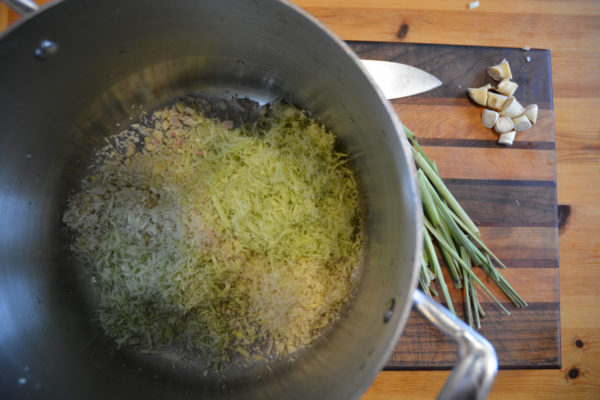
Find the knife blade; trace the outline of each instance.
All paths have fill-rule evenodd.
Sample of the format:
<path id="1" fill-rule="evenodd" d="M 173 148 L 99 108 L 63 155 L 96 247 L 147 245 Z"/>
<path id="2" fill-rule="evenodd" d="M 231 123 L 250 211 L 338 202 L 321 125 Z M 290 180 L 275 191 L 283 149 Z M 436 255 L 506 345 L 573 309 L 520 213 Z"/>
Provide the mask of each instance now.
<path id="1" fill-rule="evenodd" d="M 375 60 L 361 60 L 367 70 L 385 96 L 389 100 L 413 95 L 431 90 L 439 86 L 443 83 L 434 76 L 418 68 L 407 65 L 394 62 Z"/>

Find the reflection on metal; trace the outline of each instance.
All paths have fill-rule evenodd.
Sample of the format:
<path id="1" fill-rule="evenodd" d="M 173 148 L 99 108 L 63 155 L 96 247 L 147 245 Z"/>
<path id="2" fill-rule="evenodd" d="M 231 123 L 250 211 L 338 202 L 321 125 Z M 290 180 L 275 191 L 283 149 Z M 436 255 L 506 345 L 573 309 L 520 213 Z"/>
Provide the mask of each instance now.
<path id="1" fill-rule="evenodd" d="M 434 325 L 441 331 L 455 341 L 458 346 L 458 361 L 451 374 L 438 396 L 438 400 L 468 399 L 483 400 L 487 396 L 495 378 L 497 370 L 497 359 L 495 351 L 491 344 L 483 337 L 453 315 L 447 310 L 417 289 L 413 295 L 414 307 Z"/>
<path id="2" fill-rule="evenodd" d="M 34 1 L 30 0 L 0 0 L 16 12 L 22 16 L 30 13 L 36 11 L 39 7 Z"/>

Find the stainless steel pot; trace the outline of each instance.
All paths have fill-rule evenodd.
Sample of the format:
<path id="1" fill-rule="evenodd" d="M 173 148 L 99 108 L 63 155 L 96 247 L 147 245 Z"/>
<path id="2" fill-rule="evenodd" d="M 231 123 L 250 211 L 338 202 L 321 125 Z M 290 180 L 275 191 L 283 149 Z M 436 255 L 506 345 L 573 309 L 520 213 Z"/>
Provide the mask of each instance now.
<path id="1" fill-rule="evenodd" d="M 55 3 L 36 13 L 34 4 L 11 0 L 26 16 L 0 38 L 0 312 L 0 388 L 4 398 L 108 399 L 161 398 L 279 398 L 342 399 L 357 398 L 369 385 L 392 352 L 413 305 L 459 342 L 461 359 L 440 397 L 448 398 L 484 398 L 496 372 L 496 357 L 489 343 L 415 290 L 419 264 L 422 222 L 412 160 L 397 117 L 348 48 L 315 19 L 290 4 L 277 0 L 127 0 L 69 0 Z M 180 95 L 200 93 L 223 96 L 239 95 L 263 101 L 281 97 L 306 109 L 337 133 L 346 148 L 356 157 L 357 178 L 368 211 L 365 268 L 355 296 L 334 329 L 296 360 L 231 371 L 224 377 L 204 376 L 194 365 L 176 362 L 163 356 L 141 356 L 127 350 L 118 350 L 94 322 L 83 281 L 64 244 L 61 221 L 66 199 L 82 178 L 94 147 L 138 115 Z"/>

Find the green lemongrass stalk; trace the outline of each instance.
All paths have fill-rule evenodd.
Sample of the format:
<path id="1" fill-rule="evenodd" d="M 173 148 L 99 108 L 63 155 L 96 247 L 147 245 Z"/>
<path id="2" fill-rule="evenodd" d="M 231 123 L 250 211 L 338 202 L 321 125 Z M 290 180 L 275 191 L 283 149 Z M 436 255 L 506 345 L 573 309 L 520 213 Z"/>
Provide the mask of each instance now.
<path id="1" fill-rule="evenodd" d="M 439 208 L 434 199 L 439 197 L 435 190 L 422 170 L 418 171 L 419 184 L 423 199 L 426 198 L 430 205 L 429 207 L 435 210 L 435 213 L 430 213 L 431 214 L 435 214 L 436 221 L 429 218 L 433 225 L 438 226 L 447 242 L 456 250 L 449 231 L 447 225 L 440 219 L 438 210 Z M 456 289 L 462 289 L 461 276 L 460 271 L 453 258 L 444 248 L 440 248 L 441 252 L 445 260 Z"/>
<path id="2" fill-rule="evenodd" d="M 429 278 L 429 280 L 435 280 L 435 274 L 430 267 L 430 264 L 429 259 L 426 252 L 423 252 L 422 257 L 421 263 L 422 267 Z"/>
<path id="3" fill-rule="evenodd" d="M 430 283 L 430 282 L 425 279 L 422 270 L 421 272 L 418 279 L 422 290 L 427 294 L 430 296 L 431 296 L 430 289 L 429 291 Z"/>
<path id="4" fill-rule="evenodd" d="M 425 250 L 428 254 L 428 256 L 433 265 L 435 273 L 438 279 L 438 282 L 441 288 L 447 304 L 447 306 L 451 313 L 456 314 L 444 279 L 442 273 L 441 268 L 437 259 L 431 238 L 427 231 L 428 230 L 423 230 L 424 234 L 424 242 Z"/>
<path id="5" fill-rule="evenodd" d="M 428 185 L 427 178 L 420 168 L 417 172 L 417 180 L 421 194 L 424 211 L 427 216 L 432 223 L 436 226 L 440 224 L 440 218 L 431 193 L 428 189 Z"/>
<path id="6" fill-rule="evenodd" d="M 422 149 L 416 138 L 415 134 L 409 129 L 405 126 L 403 126 L 406 135 L 413 146 L 414 147 L 410 150 L 416 151 L 415 150 L 423 156 L 423 157 L 432 168 L 435 172 L 435 173 L 439 175 L 437 168 L 437 166 L 434 161 L 430 160 L 423 150 Z"/>
<path id="7" fill-rule="evenodd" d="M 438 209 L 438 213 L 444 223 L 448 224 L 451 233 L 455 241 L 459 244 L 468 252 L 470 257 L 475 260 L 476 264 L 481 265 L 485 273 L 491 277 L 494 282 L 511 301 L 514 304 L 518 307 L 526 306 L 526 303 L 499 272 L 494 267 L 490 258 L 489 254 L 483 254 L 469 239 L 458 226 L 455 221 L 450 215 L 451 211 L 447 205 L 443 203 L 439 196 L 434 193 L 430 193 L 430 197 L 432 198 Z"/>
<path id="8" fill-rule="evenodd" d="M 502 290 L 505 295 L 510 298 L 513 303 L 518 307 L 526 307 L 527 303 L 516 291 L 502 275 L 495 269 L 488 254 L 487 258 L 487 262 L 484 267 L 494 272 L 492 278 L 498 287 Z"/>
<path id="9" fill-rule="evenodd" d="M 462 286 L 461 282 L 462 276 L 459 268 L 451 254 L 443 247 L 440 250 L 448 268 L 450 272 L 451 277 L 455 285 L 459 290 Z M 439 230 L 441 234 L 449 245 L 453 248 L 453 250 L 457 251 L 451 235 L 445 223 L 442 220 L 439 226 Z"/>
<path id="10" fill-rule="evenodd" d="M 481 305 L 478 300 L 476 290 L 473 281 L 472 277 L 469 276 L 468 282 L 469 282 L 468 292 L 468 296 L 471 300 L 471 302 L 473 309 L 476 329 L 480 329 L 481 327 L 480 317 L 485 317 L 485 313 Z M 465 249 L 461 249 L 461 257 L 466 264 L 472 269 L 472 262 L 468 254 L 468 253 Z"/>
<path id="11" fill-rule="evenodd" d="M 473 271 L 472 266 L 479 265 L 492 282 L 494 282 L 507 298 L 518 307 L 528 306 L 496 268 L 492 260 L 501 268 L 507 267 L 481 240 L 479 230 L 445 185 L 439 174 L 436 163 L 429 159 L 419 144 L 413 132 L 404 126 L 405 134 L 412 145 L 411 149 L 417 165 L 417 180 L 422 196 L 425 217 L 424 222 L 426 228 L 424 231 L 425 247 L 422 259 L 422 268 L 418 281 L 426 293 L 438 296 L 430 282 L 437 278 L 449 309 L 455 313 L 441 270 L 434 244 L 434 238 L 456 288 L 463 288 L 465 315 L 470 326 L 481 327 L 480 317 L 484 318 L 486 314 L 478 299 L 475 282 L 477 283 L 498 306 L 509 315 L 511 314 L 504 306 L 487 288 Z"/>
<path id="12" fill-rule="evenodd" d="M 506 265 L 485 245 L 478 235 L 471 231 L 467 225 L 463 223 L 457 215 L 452 212 L 451 216 L 460 227 L 467 232 L 474 241 L 504 269 L 507 269 Z"/>
<path id="13" fill-rule="evenodd" d="M 449 205 L 465 224 L 467 224 L 473 232 L 479 233 L 479 231 L 470 218 L 451 193 L 442 180 L 435 172 L 427 161 L 423 157 L 420 153 L 416 153 L 414 157 L 417 164 L 424 172 L 442 197 L 447 201 Z"/>
<path id="14" fill-rule="evenodd" d="M 423 257 L 421 259 L 421 268 L 419 276 L 419 282 L 421 286 L 421 287 L 427 294 L 431 294 L 429 288 L 431 284 L 431 278 L 430 273 L 428 268 L 425 264 Z"/>
<path id="15" fill-rule="evenodd" d="M 436 162 L 434 161 L 431 162 L 432 166 L 432 167 L 438 176 L 439 176 L 439 174 Z"/>
<path id="16" fill-rule="evenodd" d="M 464 271 L 470 275 L 478 284 L 494 301 L 499 307 L 509 315 L 511 314 L 502 304 L 489 290 L 483 283 L 460 257 L 450 246 L 443 238 L 435 229 L 426 218 L 424 222 L 427 229 L 437 240 L 441 246 L 445 247 L 462 267 Z"/>
<path id="17" fill-rule="evenodd" d="M 483 319 L 486 315 L 486 314 L 482 307 L 480 303 L 478 301 L 478 307 L 479 313 Z M 476 293 L 474 293 L 474 294 L 476 298 Z"/>
<path id="18" fill-rule="evenodd" d="M 464 304 L 465 312 L 469 326 L 474 327 L 474 322 L 472 306 L 471 301 L 471 292 L 470 285 L 472 284 L 472 280 L 467 274 L 463 274 L 463 283 L 464 291 L 463 290 L 464 297 Z M 470 266 L 471 264 L 468 254 L 465 249 L 461 248 L 460 252 L 461 257 L 466 264 Z M 475 304 L 475 314 L 479 315 L 478 314 Z"/>
<path id="19" fill-rule="evenodd" d="M 462 275 L 459 269 L 451 254 L 442 247 L 440 250 L 448 268 L 450 272 L 451 278 L 456 289 L 462 289 L 463 286 L 461 281 L 463 273 Z M 444 232 L 445 231 L 441 230 L 442 235 L 446 236 Z M 447 241 L 450 238 L 445 237 Z M 448 243 L 452 245 L 452 242 L 448 242 Z"/>
<path id="20" fill-rule="evenodd" d="M 469 252 L 469 256 L 479 265 L 485 263 L 485 257 L 481 252 L 466 236 L 449 214 L 450 210 L 448 206 L 437 196 L 433 196 L 433 200 L 438 208 L 438 211 L 443 221 L 447 226 L 452 236 L 457 243 L 465 248 Z"/>

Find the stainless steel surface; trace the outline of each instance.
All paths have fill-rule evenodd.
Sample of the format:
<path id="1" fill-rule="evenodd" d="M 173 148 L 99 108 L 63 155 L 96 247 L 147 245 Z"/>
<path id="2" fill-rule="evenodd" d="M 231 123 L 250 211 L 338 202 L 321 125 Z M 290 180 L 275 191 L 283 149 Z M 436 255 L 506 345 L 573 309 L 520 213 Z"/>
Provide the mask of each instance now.
<path id="1" fill-rule="evenodd" d="M 33 53 L 35 57 L 41 60 L 44 60 L 57 54 L 59 49 L 58 45 L 54 42 L 47 40 L 42 40 L 38 46 Z"/>
<path id="2" fill-rule="evenodd" d="M 387 99 L 394 99 L 409 96 L 428 91 L 440 86 L 442 82 L 434 76 L 418 68 L 403 64 L 394 62 L 375 60 L 362 60 L 362 62 Z"/>
<path id="3" fill-rule="evenodd" d="M 397 117 L 353 53 L 318 22 L 294 6 L 275 0 L 127 0 L 64 0 L 15 24 L 0 39 L 0 221 L 0 392 L 3 398 L 88 399 L 296 398 L 344 399 L 357 398 L 376 376 L 388 358 L 408 318 L 417 277 L 422 222 L 412 160 Z M 364 271 L 352 302 L 331 331 L 295 360 L 225 372 L 225 376 L 206 375 L 192 362 L 170 358 L 169 354 L 139 355 L 126 348 L 118 349 L 93 320 L 93 297 L 87 289 L 87 277 L 69 255 L 61 219 L 66 200 L 82 179 L 94 148 L 101 146 L 106 136 L 119 131 L 139 115 L 181 95 L 188 94 L 238 95 L 266 101 L 280 96 L 307 109 L 337 133 L 343 146 L 353 155 L 359 185 L 367 213 Z M 43 61 L 32 56 L 42 39 L 57 43 L 60 51 Z"/>
<path id="4" fill-rule="evenodd" d="M 36 3 L 32 0 L 0 0 L 16 12 L 21 15 L 25 15 L 35 11 L 39 8 Z"/>
<path id="5" fill-rule="evenodd" d="M 495 350 L 487 340 L 430 298 L 417 289 L 414 293 L 414 307 L 442 332 L 454 340 L 458 346 L 458 361 L 446 383 L 438 395 L 438 400 L 468 399 L 479 400 L 485 399 L 493 383 L 497 370 L 498 364 Z"/>

